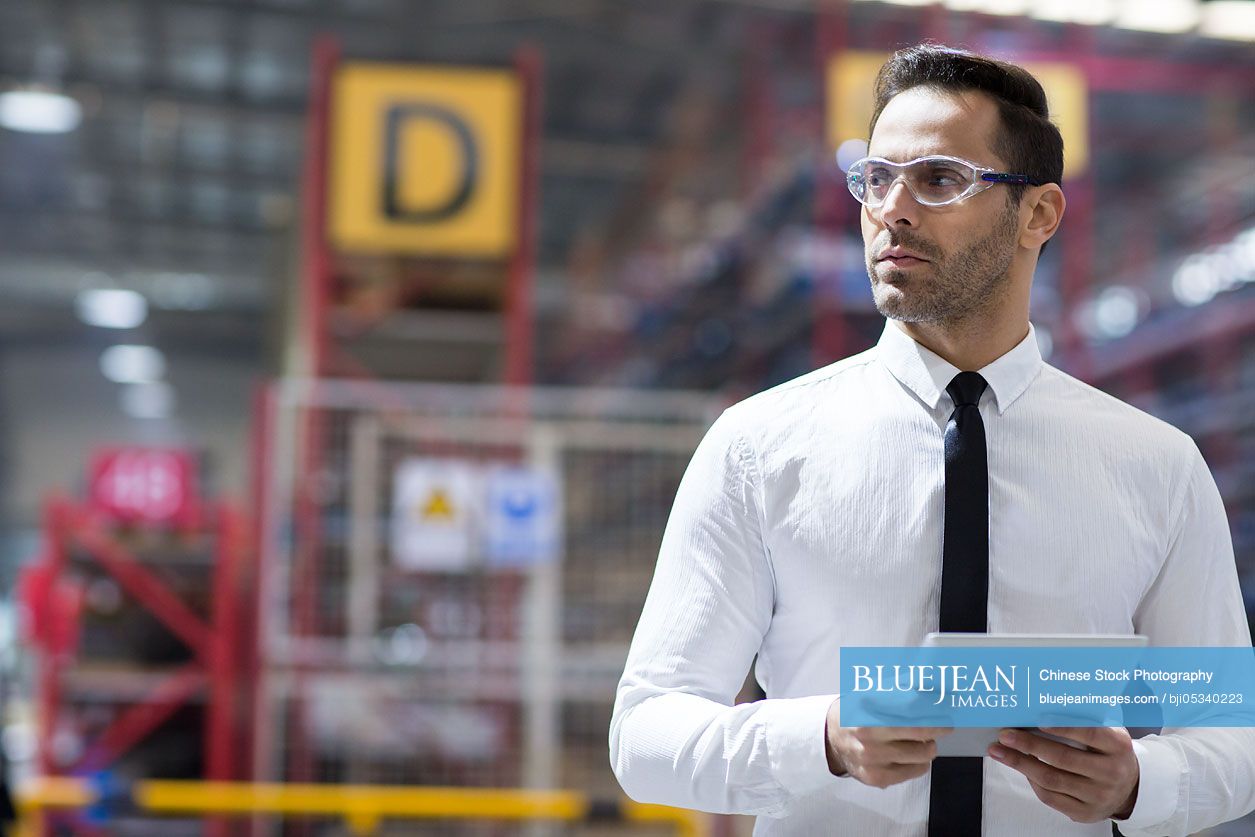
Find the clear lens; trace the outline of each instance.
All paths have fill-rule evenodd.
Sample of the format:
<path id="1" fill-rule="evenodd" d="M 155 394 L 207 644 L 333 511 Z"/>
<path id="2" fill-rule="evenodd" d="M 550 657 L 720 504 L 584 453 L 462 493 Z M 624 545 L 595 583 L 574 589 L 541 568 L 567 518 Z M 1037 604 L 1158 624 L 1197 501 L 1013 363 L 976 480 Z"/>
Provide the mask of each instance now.
<path id="1" fill-rule="evenodd" d="M 847 182 L 852 193 L 858 200 L 871 207 L 880 206 L 897 179 L 903 179 L 916 200 L 925 205 L 941 205 L 959 200 L 973 186 L 977 173 L 971 166 L 957 159 L 946 157 L 921 158 L 908 164 L 899 164 L 877 158 L 867 158 L 854 163 L 847 172 Z"/>

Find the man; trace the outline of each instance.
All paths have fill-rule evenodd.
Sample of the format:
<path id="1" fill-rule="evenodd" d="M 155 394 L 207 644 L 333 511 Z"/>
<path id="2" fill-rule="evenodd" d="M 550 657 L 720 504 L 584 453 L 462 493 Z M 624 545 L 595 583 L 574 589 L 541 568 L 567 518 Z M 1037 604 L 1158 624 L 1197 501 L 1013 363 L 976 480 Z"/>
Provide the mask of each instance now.
<path id="1" fill-rule="evenodd" d="M 1008 730 L 983 760 L 935 758 L 939 729 L 846 728 L 840 724 L 839 659 L 841 646 L 916 646 L 935 629 L 1022 633 L 1147 634 L 1153 646 L 1242 646 L 1250 643 L 1224 510 L 1210 473 L 1189 436 L 1042 363 L 1028 315 L 1036 258 L 1063 218 L 1062 145 L 1039 84 L 1022 68 L 945 47 L 921 46 L 897 52 L 879 72 L 867 159 L 849 168 L 850 189 L 864 205 L 861 220 L 874 302 L 889 320 L 877 347 L 753 397 L 725 411 L 699 446 L 678 491 L 651 588 L 618 691 L 610 733 L 611 763 L 626 792 L 636 800 L 756 816 L 758 835 L 1110 835 L 1114 821 L 1125 835 L 1188 834 L 1255 809 L 1255 730 L 1173 729 L 1132 742 L 1125 729 L 1056 729 L 1086 749 Z M 753 655 L 766 700 L 732 706 Z"/>

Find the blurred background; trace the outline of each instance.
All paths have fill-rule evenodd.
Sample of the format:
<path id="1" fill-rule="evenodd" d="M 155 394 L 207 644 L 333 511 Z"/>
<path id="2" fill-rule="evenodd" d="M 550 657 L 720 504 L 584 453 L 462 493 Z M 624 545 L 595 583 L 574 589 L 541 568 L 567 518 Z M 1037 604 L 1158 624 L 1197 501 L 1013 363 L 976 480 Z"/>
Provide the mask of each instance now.
<path id="1" fill-rule="evenodd" d="M 1255 606 L 1255 0 L 951 0 L 944 2 L 753 0 L 2 0 L 0 22 L 0 635 L 7 768 L 28 813 L 23 833 L 47 835 L 748 834 L 747 822 L 625 804 L 609 769 L 605 744 L 613 694 L 679 477 L 704 429 L 727 403 L 872 345 L 883 327 L 869 293 L 856 209 L 837 161 L 861 157 L 873 74 L 890 50 L 930 38 L 1026 64 L 1043 80 L 1068 146 L 1067 219 L 1036 271 L 1032 316 L 1047 361 L 1183 429 L 1197 440 L 1225 499 L 1249 614 Z M 1254 819 L 1209 834 L 1255 834 Z"/>

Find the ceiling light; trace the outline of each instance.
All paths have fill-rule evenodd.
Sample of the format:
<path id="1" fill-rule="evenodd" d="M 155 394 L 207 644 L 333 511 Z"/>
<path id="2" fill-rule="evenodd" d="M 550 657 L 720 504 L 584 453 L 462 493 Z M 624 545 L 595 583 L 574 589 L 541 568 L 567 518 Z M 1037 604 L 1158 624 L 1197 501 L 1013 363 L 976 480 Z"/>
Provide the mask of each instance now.
<path id="1" fill-rule="evenodd" d="M 212 305 L 216 296 L 216 284 L 213 278 L 200 273 L 163 273 L 156 277 L 149 292 L 154 304 L 161 308 L 188 310 L 202 310 Z"/>
<path id="2" fill-rule="evenodd" d="M 1114 18 L 1116 10 L 1113 0 L 1039 0 L 1033 5 L 1031 13 L 1033 17 L 1045 20 L 1096 25 L 1108 24 Z"/>
<path id="3" fill-rule="evenodd" d="M 1105 289 L 1095 301 L 1094 314 L 1095 323 L 1101 335 L 1108 338 L 1117 338 L 1126 335 L 1132 331 L 1138 322 L 1139 312 L 1138 297 L 1134 291 L 1121 285 Z"/>
<path id="4" fill-rule="evenodd" d="M 1255 4 L 1245 0 L 1212 0 L 1202 5 L 1202 16 L 1199 26 L 1199 33 L 1209 37 L 1248 41 L 1255 41 Z"/>
<path id="5" fill-rule="evenodd" d="M 1187 306 L 1197 306 L 1210 301 L 1219 291 L 1216 274 L 1206 258 L 1198 254 L 1185 260 L 1175 273 L 1172 282 L 1173 292 L 1178 301 Z"/>
<path id="6" fill-rule="evenodd" d="M 986 0 L 985 9 L 989 14 L 1006 15 L 1021 15 L 1027 13 L 1029 4 L 1023 0 Z"/>
<path id="7" fill-rule="evenodd" d="M 1184 305 L 1194 306 L 1206 303 L 1221 293 L 1255 281 L 1255 228 L 1251 228 L 1235 236 L 1231 241 L 1188 256 L 1175 271 L 1172 281 L 1172 289 L 1177 301 Z"/>
<path id="8" fill-rule="evenodd" d="M 0 93 L 0 126 L 15 131 L 46 134 L 67 133 L 77 128 L 81 120 L 81 107 L 75 99 L 69 96 L 51 91 L 30 89 L 32 90 L 16 90 Z"/>
<path id="9" fill-rule="evenodd" d="M 105 377 L 114 382 L 127 384 L 138 383 L 149 383 L 157 381 L 164 375 L 166 365 L 164 357 L 160 351 L 152 347 L 143 345 L 116 345 L 110 347 L 103 352 L 100 359 L 101 370 Z"/>
<path id="10" fill-rule="evenodd" d="M 1029 4 L 1027 0 L 978 0 L 978 2 L 969 2 L 964 5 L 970 6 L 970 10 L 992 15 L 1022 15 L 1029 11 Z"/>
<path id="11" fill-rule="evenodd" d="M 1200 16 L 1198 0 L 1158 0 L 1154 3 L 1147 3 L 1140 0 L 1133 2 L 1125 1 L 1114 22 L 1117 27 L 1164 33 L 1180 33 L 1192 31 L 1199 24 Z"/>
<path id="12" fill-rule="evenodd" d="M 133 290 L 117 289 L 92 289 L 81 292 L 76 299 L 76 307 L 78 315 L 82 321 L 89 325 L 106 328 L 124 329 L 137 327 L 146 320 L 148 308 L 145 297 Z"/>
<path id="13" fill-rule="evenodd" d="M 162 419 L 170 417 L 174 410 L 176 400 L 173 388 L 163 381 L 128 385 L 121 391 L 121 405 L 124 412 L 133 418 L 144 419 Z"/>

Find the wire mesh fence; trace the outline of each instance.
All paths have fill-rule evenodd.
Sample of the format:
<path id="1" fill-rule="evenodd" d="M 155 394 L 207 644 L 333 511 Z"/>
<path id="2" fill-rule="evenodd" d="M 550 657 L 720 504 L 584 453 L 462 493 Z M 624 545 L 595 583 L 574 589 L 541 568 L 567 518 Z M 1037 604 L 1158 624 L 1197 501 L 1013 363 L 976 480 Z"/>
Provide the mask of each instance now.
<path id="1" fill-rule="evenodd" d="M 648 587 L 669 508 L 691 452 L 723 404 L 701 395 L 298 381 L 282 384 L 272 391 L 262 507 L 262 569 L 259 596 L 262 654 L 257 686 L 253 773 L 261 781 L 570 789 L 613 800 L 622 796 L 608 766 L 606 739 L 614 688 Z M 397 826 L 396 834 L 600 833 L 594 825 L 452 823 Z M 666 833 L 666 827 L 635 824 L 612 833 Z M 332 834 L 324 826 L 285 826 L 289 833 Z"/>

